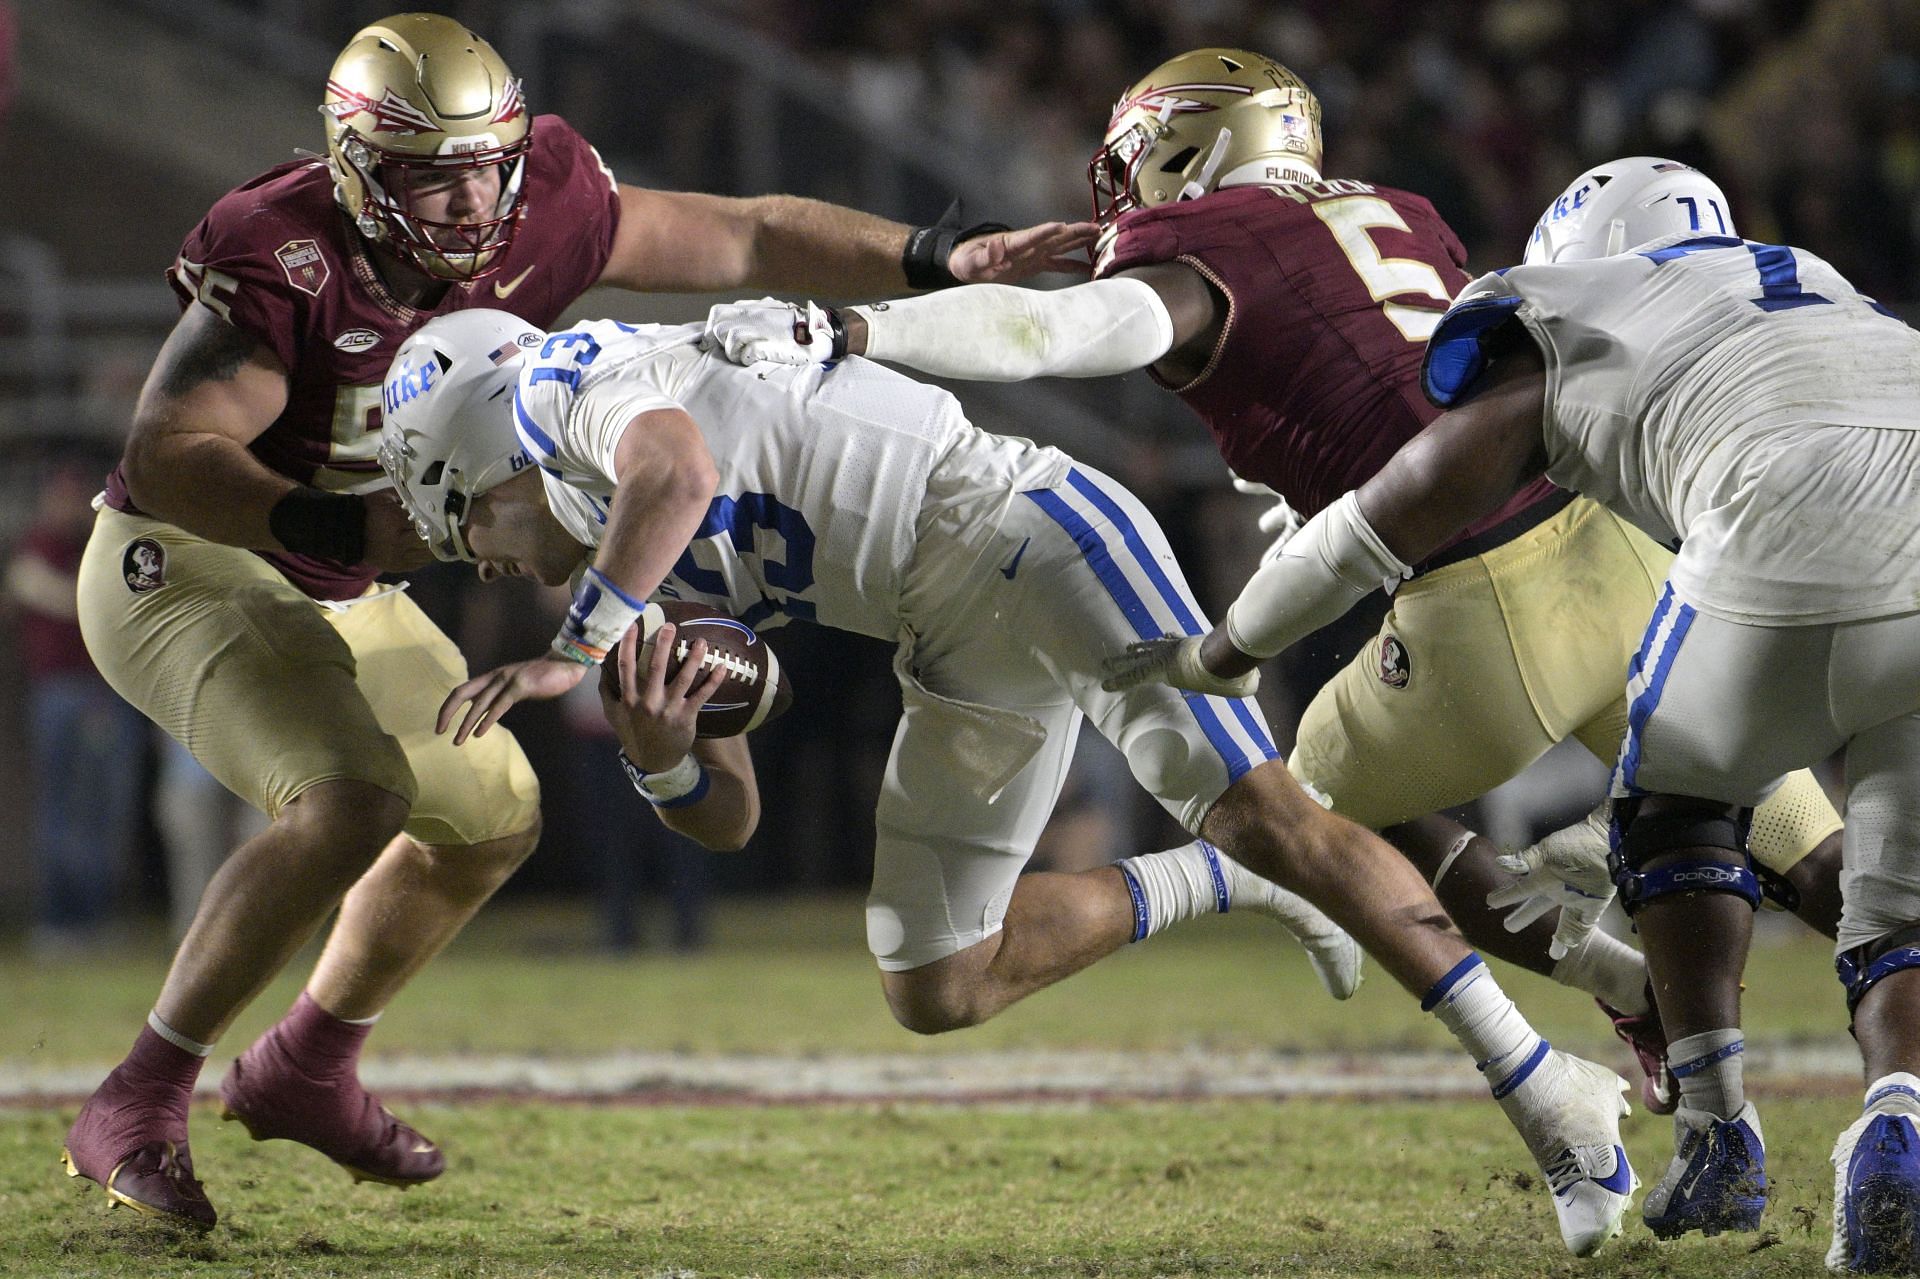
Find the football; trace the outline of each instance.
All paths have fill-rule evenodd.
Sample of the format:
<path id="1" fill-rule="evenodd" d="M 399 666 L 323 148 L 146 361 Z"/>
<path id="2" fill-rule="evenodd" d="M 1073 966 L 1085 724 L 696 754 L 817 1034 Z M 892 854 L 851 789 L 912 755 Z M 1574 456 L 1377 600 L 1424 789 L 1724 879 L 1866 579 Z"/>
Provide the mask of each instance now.
<path id="1" fill-rule="evenodd" d="M 697 734 L 701 738 L 730 737 L 756 729 L 785 712 L 794 696 L 774 653 L 752 628 L 731 615 L 691 601 L 660 601 L 665 620 L 676 627 L 665 675 L 669 681 L 678 673 L 694 640 L 704 640 L 707 646 L 703 666 L 723 665 L 728 670 L 727 678 L 700 711 Z M 609 695 L 619 696 L 618 665 L 610 659 L 602 666 L 602 681 Z M 637 654 L 638 667 L 643 668 L 652 660 L 655 639 L 646 640 Z"/>

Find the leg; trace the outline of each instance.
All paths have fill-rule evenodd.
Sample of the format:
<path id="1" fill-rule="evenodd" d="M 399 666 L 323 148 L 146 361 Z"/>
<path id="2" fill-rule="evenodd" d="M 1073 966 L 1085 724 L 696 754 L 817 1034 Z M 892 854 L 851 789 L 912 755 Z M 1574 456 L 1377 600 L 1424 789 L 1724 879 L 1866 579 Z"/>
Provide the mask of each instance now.
<path id="1" fill-rule="evenodd" d="M 1855 735 L 1847 747 L 1848 807 L 1846 909 L 1839 936 L 1841 977 L 1848 983 L 1853 1029 L 1865 1063 L 1866 1096 L 1862 1115 L 1841 1134 L 1834 1148 L 1835 1204 L 1829 1268 L 1920 1274 L 1920 948 L 1920 797 L 1913 785 L 1913 764 L 1920 747 L 1920 716 L 1909 714 Z"/>
<path id="2" fill-rule="evenodd" d="M 1487 907 L 1487 893 L 1515 882 L 1495 864 L 1499 849 L 1445 818 L 1424 816 L 1470 801 L 1517 775 L 1559 740 L 1621 706 L 1603 757 L 1611 761 L 1625 717 L 1618 682 L 1654 601 L 1648 562 L 1665 563 L 1671 556 L 1588 500 L 1576 499 L 1563 510 L 1480 556 L 1424 573 L 1401 588 L 1377 638 L 1316 695 L 1302 719 L 1291 768 L 1333 799 L 1335 811 L 1383 832 L 1420 870 L 1473 946 L 1587 991 L 1630 1013 L 1647 1012 L 1644 965 L 1630 948 L 1598 934 L 1584 953 L 1555 962 L 1548 950 L 1557 920 L 1552 914 L 1516 935 L 1505 927 L 1506 910 Z"/>
<path id="3" fill-rule="evenodd" d="M 1659 1236 L 1757 1229 L 1766 1198 L 1764 1151 L 1758 1116 L 1744 1095 L 1738 985 L 1760 887 L 1749 867 L 1743 809 L 1767 796 L 1792 766 L 1823 756 L 1840 746 L 1827 698 L 1832 627 L 1765 628 L 1744 626 L 1697 612 L 1669 587 L 1656 610 L 1629 679 L 1630 721 L 1613 781 L 1617 884 L 1642 936 L 1682 1098 L 1675 1119 L 1677 1154 L 1642 1206 L 1647 1224 Z"/>
<path id="4" fill-rule="evenodd" d="M 128 1056 L 83 1108 L 68 1138 L 68 1160 L 73 1171 L 103 1184 L 114 1199 L 188 1224 L 211 1225 L 215 1215 L 194 1178 L 186 1141 L 186 1105 L 211 1042 L 308 937 L 399 828 L 414 792 L 414 780 L 399 746 L 384 733 L 353 682 L 353 657 L 312 604 L 255 554 L 203 542 L 165 524 L 103 511 L 80 570 L 79 612 L 89 652 L 117 692 L 195 750 L 224 785 L 275 816 L 267 830 L 244 845 L 212 881 L 173 963 L 156 1008 Z M 127 591 L 119 564 L 134 539 L 149 541 L 166 562 L 166 586 L 146 594 Z"/>
<path id="5" fill-rule="evenodd" d="M 1178 705 L 1142 701 L 1167 690 L 1135 690 L 1122 697 L 1076 686 L 1076 700 L 1127 755 L 1140 781 L 1188 825 L 1242 860 L 1255 873 L 1303 895 L 1356 937 L 1456 1035 L 1486 1077 L 1496 1098 L 1527 1144 L 1552 1190 L 1563 1240 L 1574 1253 L 1586 1256 L 1617 1232 L 1635 1182 L 1618 1137 L 1624 1082 L 1601 1067 L 1554 1052 L 1525 1022 L 1478 957 L 1467 950 L 1417 871 L 1376 836 L 1320 807 L 1276 760 L 1249 756 L 1231 726 L 1258 719 L 1252 706 L 1210 698 L 1181 698 Z M 1203 629 L 1169 555 L 1152 556 L 1151 521 L 1131 512 L 1127 495 L 1104 488 L 1100 477 L 1076 472 L 1069 484 L 1077 497 L 1062 496 L 1048 511 L 1083 549 L 1099 543 L 1114 567 L 1099 576 L 1140 638 L 1154 627 L 1194 635 Z M 1196 726 L 1211 749 L 1189 747 L 1170 759 L 1164 744 L 1174 724 Z M 1173 606 L 1174 628 L 1152 616 L 1151 599 Z M 1103 646 L 1115 649 L 1122 635 L 1107 635 Z M 1113 551 L 1114 540 L 1125 544 L 1127 557 Z"/>
<path id="6" fill-rule="evenodd" d="M 444 1169 L 444 1158 L 434 1144 L 387 1113 L 357 1079 L 358 1054 L 375 1021 L 412 976 L 441 950 L 532 850 L 538 839 L 538 790 L 527 762 L 511 735 L 498 729 L 459 748 L 431 731 L 441 693 L 465 675 L 457 651 L 405 596 L 393 593 L 327 616 L 354 655 L 358 690 L 403 754 L 419 788 L 403 833 L 387 840 L 372 867 L 349 891 L 310 982 L 290 1013 L 237 1060 L 221 1085 L 224 1114 L 241 1121 L 256 1139 L 285 1138 L 312 1146 L 361 1179 L 405 1186 L 433 1179 Z"/>
<path id="7" fill-rule="evenodd" d="M 265 831 L 237 849 L 211 881 L 178 952 L 155 1008 L 161 1019 L 180 1034 L 204 1044 L 215 1043 L 238 1014 L 304 944 L 380 854 L 380 847 L 396 834 L 405 816 L 405 800 L 365 783 L 342 781 L 317 784 L 285 807 Z"/>

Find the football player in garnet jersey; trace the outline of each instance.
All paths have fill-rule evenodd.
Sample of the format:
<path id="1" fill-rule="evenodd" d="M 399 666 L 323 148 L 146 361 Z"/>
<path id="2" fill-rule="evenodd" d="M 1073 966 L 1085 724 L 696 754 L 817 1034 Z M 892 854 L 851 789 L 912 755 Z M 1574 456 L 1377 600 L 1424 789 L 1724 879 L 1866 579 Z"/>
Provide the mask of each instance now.
<path id="1" fill-rule="evenodd" d="M 840 311 L 759 303 L 715 308 L 708 336 L 740 360 L 808 361 L 850 351 L 949 377 L 996 380 L 1113 374 L 1143 367 L 1198 414 L 1232 469 L 1309 517 L 1366 479 L 1437 414 L 1418 385 L 1424 343 L 1467 278 L 1461 243 L 1425 198 L 1361 180 L 1323 177 L 1319 102 L 1290 70 L 1254 52 L 1204 48 L 1167 61 L 1123 94 L 1090 167 L 1099 231 L 1095 281 L 1049 293 L 982 287 Z M 1598 997 L 1649 1071 L 1643 1098 L 1662 1113 L 1673 1106 L 1641 955 L 1601 932 L 1563 954 L 1552 914 L 1513 936 L 1486 898 L 1557 889 L 1549 875 L 1515 886 L 1491 843 L 1436 813 L 1484 795 L 1569 735 L 1610 763 L 1627 723 L 1619 676 L 1638 646 L 1672 553 L 1600 507 L 1538 478 L 1452 535 L 1400 587 L 1379 635 L 1315 697 L 1303 715 L 1290 767 L 1333 799 L 1335 810 L 1382 832 L 1421 867 L 1472 943 Z M 1753 852 L 1808 923 L 1832 936 L 1838 920 L 1839 819 L 1812 776 L 1799 771 L 1754 815 Z M 1537 864 L 1591 845 L 1604 854 L 1604 826 L 1585 822 L 1520 855 Z M 1587 903 L 1567 892 L 1569 933 Z"/>
<path id="2" fill-rule="evenodd" d="M 907 1028 L 930 1034 L 978 1024 L 1019 999 L 1174 924 L 1234 907 L 1275 914 L 1302 939 L 1333 994 L 1348 994 L 1358 977 L 1356 939 L 1470 1051 L 1550 1186 L 1566 1246 L 1586 1256 L 1617 1231 L 1635 1181 L 1618 1138 L 1626 1083 L 1604 1067 L 1553 1050 L 1535 1034 L 1452 927 L 1417 870 L 1370 832 L 1323 809 L 1287 771 L 1250 699 L 1190 697 L 1158 684 L 1115 695 L 1100 688 L 1101 663 L 1130 638 L 1205 626 L 1158 524 L 1127 490 L 1057 450 L 977 430 L 950 394 L 863 359 L 764 370 L 744 368 L 701 346 L 702 327 L 589 322 L 546 336 L 514 317 L 473 312 L 434 319 L 401 349 L 389 378 L 381 460 L 435 551 L 576 586 L 571 609 L 548 654 L 467 680 L 446 699 L 438 726 L 472 747 L 515 701 L 561 695 L 621 644 L 621 690 L 639 688 L 632 631 L 659 625 L 657 595 L 699 602 L 756 623 L 797 617 L 899 643 L 895 666 L 905 707 L 882 784 L 866 931 L 892 1013 Z M 1120 748 L 1136 778 L 1194 838 L 1183 846 L 1075 874 L 1020 875 L 1059 793 L 1083 719 Z M 751 825 L 752 765 L 743 739 L 689 745 L 685 721 L 649 732 L 650 707 L 676 696 L 651 669 L 644 684 L 648 706 L 610 705 L 638 789 L 677 830 L 731 844 Z M 495 360 L 526 348 L 522 370 Z M 682 679 L 677 696 L 709 692 Z"/>
<path id="3" fill-rule="evenodd" d="M 220 781 L 273 818 L 213 879 L 135 1047 L 83 1107 L 65 1143 L 69 1171 L 103 1185 L 113 1200 L 186 1225 L 215 1223 L 189 1157 L 187 1107 L 200 1068 L 223 1031 L 338 905 L 341 914 L 293 1010 L 239 1058 L 221 1085 L 224 1108 L 257 1138 L 285 1137 L 315 1147 L 359 1177 L 406 1186 L 439 1176 L 445 1161 L 434 1143 L 387 1113 L 356 1079 L 360 1046 L 384 1008 L 535 846 L 538 788 L 522 752 L 505 732 L 460 751 L 430 731 L 439 700 L 466 675 L 458 653 L 403 592 L 373 579 L 428 558 L 377 465 L 381 377 L 400 342 L 429 317 L 485 304 L 545 325 L 594 284 L 679 292 L 759 285 L 870 293 L 1055 270 L 1092 236 L 1090 224 L 915 229 L 791 196 L 727 199 L 622 186 L 564 119 L 531 115 L 519 82 L 487 43 L 449 18 L 410 12 L 357 32 L 330 70 L 322 106 L 326 157 L 285 162 L 225 195 L 189 236 L 169 276 L 184 308 L 149 377 L 80 574 L 80 618 L 93 657 L 118 692 L 191 749 Z M 151 570 L 131 583 L 121 566 L 131 546 L 154 547 Z"/>

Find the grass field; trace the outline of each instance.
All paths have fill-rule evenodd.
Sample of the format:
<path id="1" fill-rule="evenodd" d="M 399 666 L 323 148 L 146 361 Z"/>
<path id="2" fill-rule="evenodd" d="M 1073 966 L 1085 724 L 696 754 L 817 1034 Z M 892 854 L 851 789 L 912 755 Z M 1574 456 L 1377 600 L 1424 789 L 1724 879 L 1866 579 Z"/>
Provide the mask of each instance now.
<path id="1" fill-rule="evenodd" d="M 893 1103 L 821 1106 L 594 1105 L 515 1098 L 410 1101 L 403 1111 L 446 1145 L 452 1165 L 442 1182 L 407 1194 L 354 1184 L 314 1153 L 283 1143 L 254 1144 L 203 1106 L 194 1115 L 194 1156 L 224 1219 L 204 1240 L 158 1231 L 57 1174 L 57 1151 L 72 1105 L 0 1107 L 0 1274 L 788 1276 L 1463 1275 L 1725 1276 L 1819 1274 L 1831 1197 L 1826 1152 L 1856 1106 L 1847 1084 L 1785 1097 L 1759 1086 L 1776 1188 L 1764 1234 L 1657 1245 L 1637 1221 L 1595 1261 L 1577 1262 L 1560 1251 L 1547 1198 L 1518 1142 L 1486 1102 L 1159 1101 L 967 1106 Z M 803 1054 L 984 1052 L 999 1049 L 1336 1049 L 1361 1054 L 1444 1047 L 1448 1038 L 1377 974 L 1349 1005 L 1324 999 L 1297 953 L 1262 920 L 1212 920 L 1126 952 L 972 1032 L 921 1040 L 892 1025 L 862 944 L 857 901 L 726 904 L 712 952 L 693 958 L 602 958 L 570 944 L 589 924 L 571 910 L 513 906 L 492 911 L 410 989 L 374 1038 L 376 1052 L 585 1054 L 624 1050 Z M 81 966 L 48 968 L 0 951 L 0 1070 L 112 1064 L 141 1021 L 165 965 L 164 945 L 134 944 Z M 1789 931 L 1755 951 L 1747 1017 L 1753 1039 L 1831 1046 L 1845 1041 L 1843 1013 L 1822 942 Z M 1627 1065 L 1591 1003 L 1538 980 L 1502 973 L 1507 986 L 1556 1044 Z M 290 1002 L 298 982 L 282 978 L 217 1051 L 210 1075 Z M 1636 1113 L 1625 1136 L 1641 1175 L 1652 1176 L 1671 1148 L 1666 1121 Z"/>

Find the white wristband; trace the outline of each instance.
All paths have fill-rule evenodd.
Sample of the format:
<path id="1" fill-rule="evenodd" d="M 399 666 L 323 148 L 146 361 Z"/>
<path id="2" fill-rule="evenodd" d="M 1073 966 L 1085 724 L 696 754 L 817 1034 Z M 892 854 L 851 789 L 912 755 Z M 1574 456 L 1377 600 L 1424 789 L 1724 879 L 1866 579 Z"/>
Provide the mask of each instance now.
<path id="1" fill-rule="evenodd" d="M 551 651 L 558 657 L 588 665 L 598 665 L 631 627 L 650 606 L 627 595 L 597 569 L 587 567 L 561 629 L 551 644 Z"/>
<path id="2" fill-rule="evenodd" d="M 619 755 L 620 763 L 639 794 L 656 807 L 677 807 L 696 802 L 704 796 L 710 779 L 705 769 L 690 752 L 670 769 L 654 773 L 645 773 L 622 751 Z"/>

